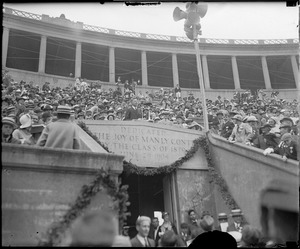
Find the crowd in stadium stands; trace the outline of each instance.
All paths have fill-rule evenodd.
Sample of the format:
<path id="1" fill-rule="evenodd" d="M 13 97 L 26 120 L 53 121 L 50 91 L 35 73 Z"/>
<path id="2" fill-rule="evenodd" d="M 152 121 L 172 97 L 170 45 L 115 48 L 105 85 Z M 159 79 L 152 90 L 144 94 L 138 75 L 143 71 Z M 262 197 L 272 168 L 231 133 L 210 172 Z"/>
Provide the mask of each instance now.
<path id="1" fill-rule="evenodd" d="M 15 122 L 14 127 L 18 127 L 12 134 L 12 139 L 4 139 L 2 134 L 2 141 L 15 142 L 19 140 L 27 144 L 36 144 L 30 133 L 32 125 L 47 125 L 57 119 L 57 106 L 70 106 L 70 120 L 146 120 L 150 122 L 164 124 L 187 129 L 202 130 L 204 126 L 200 124 L 203 117 L 201 99 L 195 98 L 191 91 L 187 97 L 181 97 L 181 90 L 179 86 L 167 89 L 161 88 L 156 91 L 136 92 L 136 82 L 126 80 L 122 92 L 120 76 L 115 85 L 104 91 L 99 84 L 90 83 L 77 77 L 73 86 L 62 88 L 58 86 L 51 88 L 47 81 L 41 88 L 32 82 L 14 82 L 6 71 L 2 75 L 3 80 L 2 89 L 2 120 L 5 116 L 6 123 Z M 299 115 L 297 108 L 297 100 L 289 101 L 278 98 L 279 92 L 273 92 L 269 98 L 261 89 L 255 95 L 249 90 L 242 92 L 236 92 L 231 100 L 219 96 L 214 100 L 207 99 L 208 122 L 210 131 L 227 139 L 231 142 L 241 143 L 263 149 L 265 154 L 276 153 L 282 155 L 283 159 L 297 159 L 297 142 Z"/>

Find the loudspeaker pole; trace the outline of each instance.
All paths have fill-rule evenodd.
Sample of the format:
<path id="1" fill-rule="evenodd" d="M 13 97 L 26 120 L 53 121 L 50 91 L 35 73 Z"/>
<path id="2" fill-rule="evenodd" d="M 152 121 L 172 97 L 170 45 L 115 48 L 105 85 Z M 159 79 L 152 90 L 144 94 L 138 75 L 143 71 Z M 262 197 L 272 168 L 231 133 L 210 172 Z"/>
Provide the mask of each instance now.
<path id="1" fill-rule="evenodd" d="M 200 52 L 198 40 L 198 33 L 194 24 L 193 26 L 194 44 L 195 49 L 196 53 L 197 69 L 198 73 L 200 90 L 202 99 L 203 118 L 204 124 L 204 128 L 206 132 L 209 130 L 208 122 L 208 118 L 206 104 L 206 98 L 204 84 L 202 68 L 201 60 L 200 56 Z"/>

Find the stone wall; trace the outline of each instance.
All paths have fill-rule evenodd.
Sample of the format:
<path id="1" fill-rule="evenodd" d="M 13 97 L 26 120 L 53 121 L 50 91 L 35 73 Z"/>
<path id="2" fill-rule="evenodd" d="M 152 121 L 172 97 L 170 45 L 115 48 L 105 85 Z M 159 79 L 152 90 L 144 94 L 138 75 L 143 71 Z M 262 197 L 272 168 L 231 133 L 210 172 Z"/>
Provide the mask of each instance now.
<path id="1" fill-rule="evenodd" d="M 231 144 L 225 139 L 212 134 L 210 134 L 209 137 L 211 154 L 216 167 L 226 182 L 229 191 L 243 212 L 247 221 L 254 226 L 260 228 L 260 193 L 268 184 L 272 179 L 280 179 L 288 181 L 294 181 L 299 184 L 299 162 L 294 160 L 289 160 L 284 163 L 279 155 L 273 154 L 266 156 L 263 155 L 263 150 L 236 143 L 237 144 Z M 294 201 L 298 203 L 299 199 Z"/>
<path id="2" fill-rule="evenodd" d="M 36 246 L 40 235 L 46 231 L 52 222 L 56 220 L 67 211 L 70 206 L 75 200 L 84 184 L 88 184 L 93 180 L 98 169 L 102 168 L 107 170 L 110 169 L 112 174 L 116 180 L 123 169 L 123 156 L 96 153 L 84 151 L 77 151 L 69 150 L 40 148 L 22 145 L 2 144 L 2 246 Z M 92 201 L 88 209 L 98 210 L 99 209 L 108 209 L 111 201 L 105 190 L 98 193 Z"/>

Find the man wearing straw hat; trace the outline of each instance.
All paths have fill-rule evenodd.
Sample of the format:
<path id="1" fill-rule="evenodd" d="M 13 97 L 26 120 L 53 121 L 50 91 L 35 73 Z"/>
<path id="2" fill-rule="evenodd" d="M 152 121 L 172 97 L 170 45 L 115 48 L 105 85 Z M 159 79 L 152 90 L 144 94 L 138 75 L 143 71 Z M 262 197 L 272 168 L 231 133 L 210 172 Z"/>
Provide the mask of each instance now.
<path id="1" fill-rule="evenodd" d="M 49 123 L 44 129 L 37 143 L 38 146 L 53 148 L 74 149 L 80 149 L 80 141 L 77 128 L 76 128 L 75 124 L 70 121 L 71 107 L 67 106 L 61 106 L 63 105 L 57 107 L 57 121 Z"/>
<path id="2" fill-rule="evenodd" d="M 2 142 L 4 143 L 21 144 L 21 142 L 20 140 L 13 137 L 12 134 L 13 131 L 16 127 L 17 126 L 13 118 L 8 117 L 4 117 L 2 120 Z"/>

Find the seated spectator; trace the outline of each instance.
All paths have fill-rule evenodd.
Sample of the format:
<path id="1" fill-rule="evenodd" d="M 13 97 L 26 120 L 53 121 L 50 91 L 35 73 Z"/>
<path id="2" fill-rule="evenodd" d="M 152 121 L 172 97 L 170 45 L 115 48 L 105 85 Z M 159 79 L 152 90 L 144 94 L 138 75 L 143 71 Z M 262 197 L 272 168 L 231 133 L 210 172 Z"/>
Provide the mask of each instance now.
<path id="1" fill-rule="evenodd" d="M 256 137 L 251 144 L 253 146 L 262 149 L 270 148 L 274 148 L 278 145 L 278 141 L 279 142 L 277 137 L 274 133 L 270 133 L 271 128 L 269 124 L 265 123 L 261 128 L 261 134 Z"/>
<path id="2" fill-rule="evenodd" d="M 73 123 L 69 120 L 71 112 L 71 108 L 67 106 L 58 106 L 57 113 L 57 121 L 49 124 L 45 127 L 37 143 L 38 146 L 54 148 L 73 149 L 80 149 L 80 141 L 77 128 Z"/>
<path id="3" fill-rule="evenodd" d="M 52 122 L 53 117 L 52 116 L 50 112 L 49 111 L 45 111 L 41 116 L 41 118 L 39 122 L 39 124 L 42 124 L 47 125 Z"/>
<path id="4" fill-rule="evenodd" d="M 33 145 L 36 143 L 36 142 L 33 136 L 30 131 L 32 126 L 32 120 L 29 114 L 25 114 L 21 116 L 20 121 L 21 125 L 18 129 L 14 130 L 12 134 L 14 138 L 20 140 L 22 144 Z"/>
<path id="5" fill-rule="evenodd" d="M 20 140 L 13 137 L 12 135 L 13 131 L 16 127 L 17 126 L 15 122 L 12 118 L 6 117 L 5 116 L 2 120 L 2 142 L 4 143 L 21 144 L 21 142 Z"/>
<path id="6" fill-rule="evenodd" d="M 96 211 L 90 212 L 85 214 L 77 219 L 73 224 L 71 228 L 71 246 L 81 247 L 84 246 L 110 247 L 114 244 L 116 234 L 115 230 L 115 226 L 114 222 L 113 217 L 110 213 L 102 211 Z"/>
<path id="7" fill-rule="evenodd" d="M 242 116 L 240 115 L 235 115 L 232 119 L 235 124 L 235 126 L 233 129 L 232 133 L 229 138 L 228 140 L 231 142 L 233 142 L 246 143 L 246 139 L 248 135 L 252 132 L 252 129 L 248 124 L 242 123 Z"/>
<path id="8" fill-rule="evenodd" d="M 285 161 L 288 159 L 298 160 L 297 159 L 297 146 L 296 142 L 292 141 L 292 136 L 290 133 L 286 133 L 281 137 L 281 141 L 278 146 L 277 145 L 274 149 L 272 148 L 268 148 L 264 150 L 263 154 L 266 155 L 270 154 L 271 153 L 275 153 L 281 155 L 283 160 Z"/>

